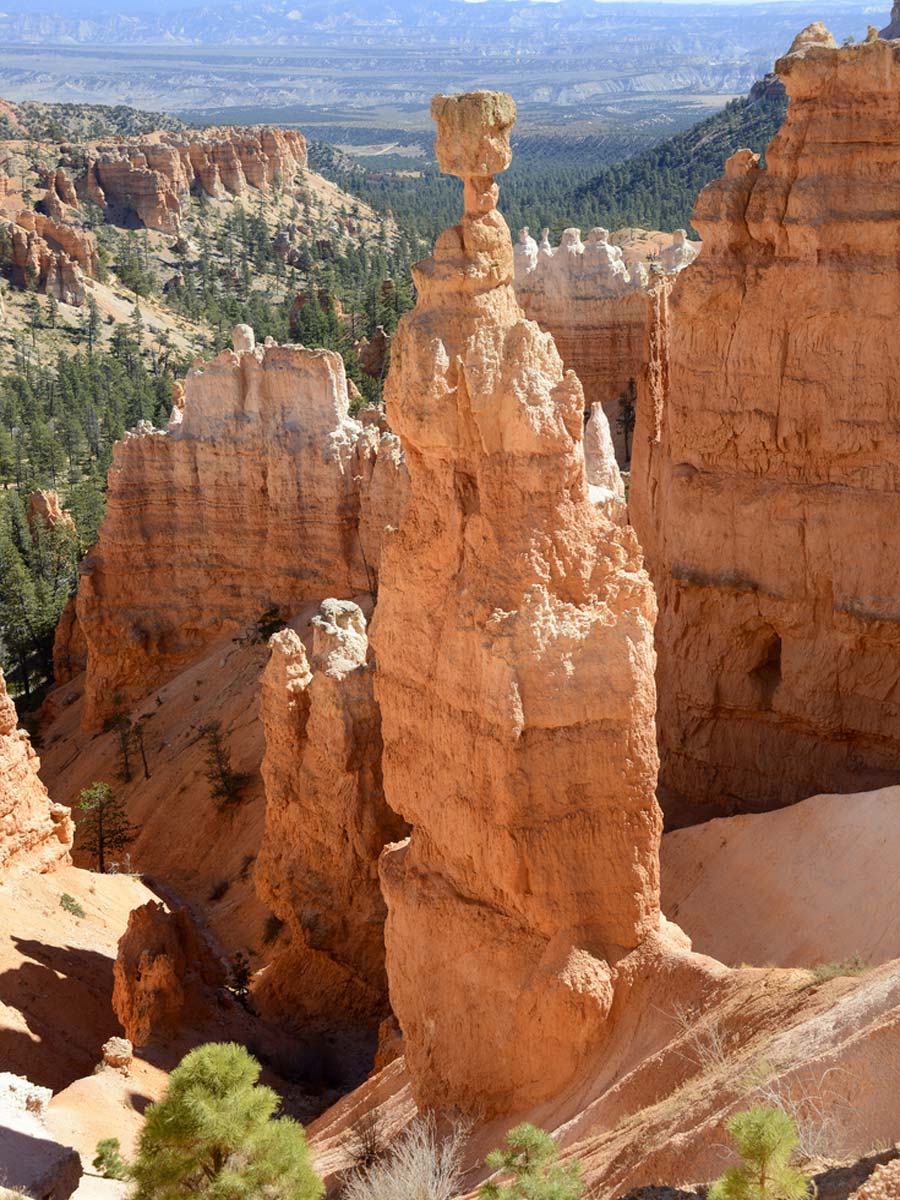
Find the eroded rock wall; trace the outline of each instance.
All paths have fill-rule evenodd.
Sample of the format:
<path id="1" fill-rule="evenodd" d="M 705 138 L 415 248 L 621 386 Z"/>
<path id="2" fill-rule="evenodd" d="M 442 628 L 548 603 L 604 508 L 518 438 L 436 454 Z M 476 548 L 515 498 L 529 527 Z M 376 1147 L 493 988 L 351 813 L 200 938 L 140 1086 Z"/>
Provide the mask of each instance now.
<path id="1" fill-rule="evenodd" d="M 82 565 L 76 615 L 88 649 L 85 719 L 94 724 L 108 713 L 115 693 L 132 700 L 185 666 L 204 646 L 226 635 L 239 636 L 271 609 L 287 619 L 304 602 L 325 596 L 349 597 L 377 586 L 379 529 L 368 527 L 365 550 L 360 534 L 361 511 L 366 508 L 370 480 L 378 479 L 376 510 L 385 521 L 391 520 L 391 494 L 400 504 L 403 462 L 392 452 L 378 469 L 372 460 L 391 448 L 390 438 L 349 418 L 346 380 L 341 356 L 331 351 L 272 345 L 254 347 L 250 329 L 237 327 L 236 349 L 192 369 L 187 376 L 183 408 L 176 408 L 165 432 L 145 424 L 114 447 L 105 518 L 97 543 Z M 392 472 L 398 486 L 394 494 L 384 476 Z"/>
<path id="2" fill-rule="evenodd" d="M 46 789 L 38 776 L 39 762 L 26 731 L 17 728 L 18 721 L 15 706 L 7 691 L 4 677 L 0 671 L 0 876 L 24 868 L 43 872 L 68 861 L 68 853 L 72 840 L 72 824 L 68 808 L 51 802 Z"/>
<path id="3" fill-rule="evenodd" d="M 515 247 L 515 294 L 526 316 L 551 333 L 566 368 L 575 371 L 585 390 L 586 414 L 599 402 L 607 418 L 618 463 L 625 465 L 631 458 L 638 381 L 643 382 L 651 360 L 651 348 L 664 323 L 668 298 L 677 275 L 698 256 L 698 245 L 685 240 L 683 229 L 672 235 L 635 231 L 631 239 L 621 230 L 611 241 L 607 230 L 597 227 L 582 242 L 579 229 L 566 229 L 559 246 L 552 247 L 545 229 L 539 245 L 524 228 Z M 647 254 L 655 255 L 652 262 L 643 260 Z"/>
<path id="4" fill-rule="evenodd" d="M 655 799 L 653 595 L 618 489 L 599 486 L 591 503 L 582 442 L 584 395 L 576 376 L 565 369 L 551 337 L 525 318 L 514 296 L 512 240 L 497 207 L 493 174 L 507 167 L 514 104 L 502 93 L 474 93 L 433 101 L 440 168 L 463 177 L 465 216 L 438 238 L 434 255 L 414 268 L 419 300 L 396 334 L 386 391 L 388 416 L 406 451 L 411 491 L 399 531 L 387 541 L 372 632 L 384 746 L 383 767 L 387 802 L 413 825 L 410 839 L 384 851 L 381 874 L 389 911 L 386 934 L 391 1001 L 405 1035 L 406 1057 L 418 1102 L 504 1113 L 552 1095 L 570 1079 L 586 1051 L 602 1043 L 616 992 L 616 960 L 658 930 L 658 810 Z"/>
<path id="5" fill-rule="evenodd" d="M 306 140 L 298 131 L 269 128 L 212 128 L 194 136 L 163 133 L 99 144 L 77 184 L 83 197 L 99 205 L 113 222 L 134 222 L 165 232 L 175 232 L 192 192 L 202 191 L 212 198 L 243 197 L 250 188 L 265 192 L 280 184 L 287 187 L 307 162 Z"/>
<path id="6" fill-rule="evenodd" d="M 112 1009 L 133 1046 L 142 1047 L 155 1035 L 173 1036 L 183 1027 L 200 1023 L 207 1015 L 226 985 L 226 971 L 186 908 L 176 906 L 169 911 L 160 903 L 151 900 L 131 911 L 126 929 L 120 938 L 113 973 Z"/>
<path id="7" fill-rule="evenodd" d="M 19 287 L 29 286 L 64 303 L 81 306 L 85 300 L 84 277 L 93 278 L 96 274 L 98 263 L 96 239 L 92 233 L 74 225 L 54 220 L 38 212 L 23 211 L 13 220 L 0 220 L 0 240 L 6 241 L 12 280 Z"/>
<path id="8" fill-rule="evenodd" d="M 271 658 L 263 677 L 261 711 L 267 746 L 261 769 L 266 790 L 266 830 L 255 871 L 257 892 L 289 929 L 289 944 L 268 968 L 255 997 L 269 1010 L 332 1021 L 367 1019 L 375 1024 L 388 1012 L 383 927 L 386 912 L 378 881 L 378 857 L 385 844 L 405 835 L 406 825 L 387 806 L 382 785 L 380 716 L 373 692 L 374 664 L 367 660 L 366 622 L 360 607 L 349 601 L 326 600 L 314 620 L 311 665 L 299 635 L 289 628 L 271 638 Z"/>
<path id="9" fill-rule="evenodd" d="M 896 781 L 900 762 L 900 594 L 892 568 L 900 548 L 900 352 L 894 332 L 900 297 L 900 229 L 893 213 L 900 176 L 900 148 L 894 132 L 900 112 L 900 44 L 875 40 L 839 49 L 824 26 L 812 26 L 776 65 L 790 98 L 787 120 L 766 151 L 766 167 L 747 149 L 729 159 L 724 176 L 700 193 L 693 222 L 704 240 L 703 256 L 680 279 L 671 304 L 667 371 L 660 371 L 639 398 L 630 504 L 660 603 L 657 631 L 661 777 L 674 819 L 779 806 L 815 793 L 860 791 Z"/>

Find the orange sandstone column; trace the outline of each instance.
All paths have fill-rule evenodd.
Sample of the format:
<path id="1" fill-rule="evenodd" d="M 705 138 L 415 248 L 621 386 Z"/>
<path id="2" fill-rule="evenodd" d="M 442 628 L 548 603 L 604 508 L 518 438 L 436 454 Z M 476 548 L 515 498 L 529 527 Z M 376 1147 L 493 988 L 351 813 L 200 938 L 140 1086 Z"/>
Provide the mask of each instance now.
<path id="1" fill-rule="evenodd" d="M 409 506 L 385 551 L 372 637 L 378 664 L 376 695 L 381 706 L 386 800 L 414 827 L 409 840 L 386 849 L 380 867 L 389 911 L 386 932 L 388 978 L 418 1102 L 502 1112 L 552 1095 L 572 1076 L 585 1052 L 601 1042 L 615 991 L 615 960 L 659 927 L 653 626 L 656 605 L 619 488 L 588 484 L 582 439 L 584 398 L 580 382 L 563 365 L 551 336 L 523 316 L 512 289 L 513 255 L 509 230 L 496 208 L 495 174 L 509 166 L 514 103 L 502 93 L 478 92 L 433 100 L 440 168 L 463 178 L 465 214 L 438 238 L 434 255 L 414 268 L 419 301 L 397 330 L 386 391 L 389 419 L 405 448 L 410 478 Z"/>

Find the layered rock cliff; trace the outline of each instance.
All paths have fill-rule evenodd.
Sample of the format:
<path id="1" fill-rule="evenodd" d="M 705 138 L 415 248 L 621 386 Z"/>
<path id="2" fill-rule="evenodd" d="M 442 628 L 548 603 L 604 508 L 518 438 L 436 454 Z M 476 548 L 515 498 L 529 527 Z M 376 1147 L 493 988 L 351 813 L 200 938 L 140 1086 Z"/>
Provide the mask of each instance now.
<path id="1" fill-rule="evenodd" d="M 243 197 L 250 188 L 265 192 L 278 185 L 288 186 L 307 161 L 306 139 L 298 131 L 267 128 L 210 128 L 202 134 L 184 135 L 161 132 L 142 137 L 98 144 L 76 186 L 84 198 L 100 206 L 109 220 L 119 223 L 137 223 L 168 233 L 176 232 L 190 195 L 201 191 L 212 198 Z"/>
<path id="2" fill-rule="evenodd" d="M 510 231 L 496 209 L 494 173 L 507 168 L 514 103 L 504 94 L 479 92 L 433 100 L 439 165 L 464 179 L 464 217 L 438 238 L 434 256 L 414 267 L 418 304 L 399 324 L 386 391 L 388 415 L 406 451 L 411 490 L 400 528 L 386 543 L 372 637 L 377 659 L 376 696 L 381 707 L 386 800 L 413 826 L 410 840 L 386 849 L 380 870 L 389 912 L 385 935 L 391 1001 L 405 1035 L 407 1062 L 418 1102 L 501 1112 L 553 1095 L 570 1079 L 586 1052 L 603 1042 L 617 987 L 617 960 L 658 930 L 658 838 L 652 632 L 655 600 L 617 490 L 600 487 L 590 496 L 582 443 L 584 394 L 575 374 L 566 371 L 550 336 L 524 317 L 514 295 Z"/>
<path id="3" fill-rule="evenodd" d="M 367 661 L 366 623 L 360 607 L 348 601 L 326 600 L 313 620 L 312 670 L 302 640 L 292 628 L 276 634 L 270 642 L 271 658 L 263 678 L 261 710 L 267 746 L 261 768 L 266 791 L 266 831 L 254 873 L 259 895 L 288 927 L 289 945 L 268 968 L 256 996 L 267 1008 L 332 1021 L 363 1019 L 375 1022 L 388 1011 L 383 929 L 385 908 L 378 881 L 377 859 L 385 844 L 405 835 L 406 826 L 386 805 L 382 786 L 380 716 L 373 694 L 374 664 Z"/>
<path id="4" fill-rule="evenodd" d="M 690 813 L 775 807 L 816 793 L 857 791 L 896 781 L 899 764 L 900 595 L 891 570 L 900 530 L 898 412 L 900 353 L 894 333 L 900 297 L 900 230 L 895 215 L 900 153 L 894 130 L 900 111 L 900 44 L 875 40 L 839 49 L 824 26 L 811 26 L 776 65 L 790 98 L 787 120 L 767 150 L 765 170 L 746 149 L 729 158 L 724 176 L 700 193 L 693 220 L 705 243 L 701 258 L 680 280 L 671 304 L 668 364 L 639 399 L 630 507 L 660 602 L 657 636 L 661 774 L 676 821 Z"/>
<path id="5" fill-rule="evenodd" d="M 38 212 L 23 211 L 13 220 L 0 220 L 0 243 L 6 242 L 12 280 L 19 287 L 29 286 L 62 302 L 80 306 L 85 300 L 84 277 L 95 277 L 98 261 L 96 241 L 93 234 L 74 225 L 55 220 Z"/>
<path id="6" fill-rule="evenodd" d="M 515 294 L 526 315 L 552 334 L 565 366 L 576 373 L 584 388 L 587 413 L 594 404 L 601 404 L 608 421 L 618 462 L 627 465 L 631 455 L 637 385 L 649 368 L 652 345 L 664 324 L 668 299 L 675 276 L 697 257 L 698 246 L 685 240 L 683 229 L 671 236 L 646 234 L 631 247 L 611 241 L 605 228 L 592 229 L 583 243 L 578 228 L 566 229 L 558 248 L 551 245 L 546 230 L 538 244 L 525 228 L 515 248 Z M 657 255 L 652 262 L 643 261 L 640 253 Z"/>
<path id="7" fill-rule="evenodd" d="M 145 694 L 153 685 L 184 667 L 203 647 L 226 635 L 238 636 L 273 611 L 288 618 L 303 602 L 325 596 L 347 597 L 376 588 L 382 524 L 396 522 L 404 468 L 390 435 L 351 420 L 343 362 L 336 352 L 272 345 L 254 348 L 251 330 L 238 326 L 234 350 L 193 368 L 186 379 L 183 408 L 176 408 L 166 432 L 144 425 L 114 447 L 105 518 L 98 542 L 82 566 L 76 613 L 88 648 L 85 718 L 94 724 L 108 712 L 116 692 L 126 700 Z M 378 521 L 366 519 L 370 490 Z"/>
<path id="8" fill-rule="evenodd" d="M 4 875 L 24 867 L 32 871 L 45 871 L 68 861 L 68 853 L 72 840 L 72 824 L 68 808 L 51 802 L 46 789 L 38 776 L 39 763 L 26 732 L 17 728 L 16 708 L 8 694 L 2 672 L 0 672 L 0 874 Z"/>

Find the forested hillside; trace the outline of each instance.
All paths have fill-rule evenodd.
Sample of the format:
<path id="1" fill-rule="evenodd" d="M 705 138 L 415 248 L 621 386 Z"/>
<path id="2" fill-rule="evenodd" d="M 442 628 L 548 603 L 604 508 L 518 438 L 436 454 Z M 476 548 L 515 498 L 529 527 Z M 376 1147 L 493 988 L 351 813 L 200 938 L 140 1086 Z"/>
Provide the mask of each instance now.
<path id="1" fill-rule="evenodd" d="M 695 199 L 704 185 L 721 174 L 726 158 L 743 146 L 762 153 L 784 119 L 786 99 L 766 97 L 758 100 L 739 98 L 692 127 L 632 157 L 605 166 L 600 170 L 581 159 L 532 154 L 518 158 L 500 179 L 500 207 L 512 229 L 528 224 L 534 231 L 548 225 L 555 239 L 567 225 L 587 229 L 600 224 L 612 229 L 633 226 L 666 230 L 688 226 Z M 345 154 L 324 143 L 311 144 L 311 160 L 322 173 L 380 210 L 390 209 L 401 228 L 416 238 L 428 241 L 456 218 L 458 188 L 454 180 L 440 174 L 435 163 L 415 167 L 407 160 L 399 170 L 362 166 Z"/>
<path id="2" fill-rule="evenodd" d="M 305 168 L 268 189 L 212 199 L 201 190 L 187 199 L 177 234 L 119 225 L 84 193 L 64 204 L 51 190 L 62 157 L 67 179 L 76 176 L 94 137 L 129 138 L 161 122 L 132 109 L 93 106 L 0 104 L 0 273 L 0 608 L 0 662 L 11 690 L 30 708 L 50 674 L 53 631 L 62 608 L 77 582 L 77 562 L 97 536 L 113 443 L 142 419 L 164 428 L 171 410 L 173 386 L 197 355 L 208 357 L 230 345 L 233 325 L 247 322 L 259 337 L 334 348 L 343 354 L 356 406 L 380 396 L 381 380 L 361 369 L 353 343 L 383 327 L 389 335 L 410 301 L 409 264 L 424 251 L 424 244 Z M 15 249 L 16 222 L 49 207 L 57 214 L 56 233 L 96 247 L 95 260 L 83 278 L 83 303 L 55 295 Z M 25 516 L 30 492 L 53 488 L 75 522 L 50 526 Z"/>
<path id="3" fill-rule="evenodd" d="M 695 126 L 626 161 L 608 166 L 592 179 L 576 188 L 572 200 L 572 211 L 585 226 L 601 222 L 611 228 L 634 225 L 667 230 L 689 226 L 690 216 L 698 193 L 707 183 L 721 175 L 725 160 L 738 149 L 747 147 L 762 154 L 784 119 L 788 102 L 783 98 L 763 98 L 756 101 L 741 97 Z"/>
<path id="4" fill-rule="evenodd" d="M 171 404 L 172 386 L 196 354 L 213 354 L 228 344 L 234 323 L 252 324 L 257 337 L 327 346 L 342 352 L 359 402 L 380 399 L 381 380 L 362 371 L 353 343 L 383 326 L 389 335 L 412 300 L 410 262 L 427 253 L 437 233 L 458 218 L 459 184 L 422 158 L 393 169 L 363 165 L 326 143 L 312 143 L 309 171 L 267 195 L 215 202 L 201 193 L 192 199 L 178 236 L 110 225 L 90 203 L 70 217 L 97 238 L 98 268 L 80 308 L 14 285 L 5 237 L 0 237 L 0 306 L 6 305 L 0 332 L 0 572 L 5 580 L 0 599 L 0 659 L 13 689 L 28 698 L 48 676 L 54 624 L 76 580 L 77 561 L 94 539 L 104 506 L 105 479 L 113 442 L 142 418 L 164 426 Z M 501 179 L 501 209 L 512 227 L 549 225 L 555 240 L 566 226 L 639 226 L 667 230 L 687 225 L 696 195 L 739 146 L 762 151 L 782 122 L 784 99 L 737 100 L 715 115 L 631 158 L 602 168 L 534 144 Z M 6 179 L 6 205 L 37 206 L 60 139 L 142 133 L 159 119 L 124 107 L 25 104 L 0 106 L 0 171 Z M 36 529 L 25 518 L 26 497 L 35 488 L 55 488 L 75 519 L 77 533 Z"/>
<path id="5" fill-rule="evenodd" d="M 162 129 L 174 131 L 185 129 L 184 123 L 177 118 L 161 113 L 144 112 L 125 105 L 112 106 L 74 103 L 47 103 L 28 101 L 16 104 L 0 100 L 0 138 L 28 137 L 37 141 L 101 138 L 116 135 L 132 136 Z"/>

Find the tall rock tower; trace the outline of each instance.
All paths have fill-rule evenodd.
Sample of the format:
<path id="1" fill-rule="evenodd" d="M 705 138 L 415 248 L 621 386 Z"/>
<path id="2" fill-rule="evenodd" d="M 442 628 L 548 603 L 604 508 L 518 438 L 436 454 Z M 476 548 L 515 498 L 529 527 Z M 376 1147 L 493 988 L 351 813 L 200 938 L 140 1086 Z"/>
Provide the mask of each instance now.
<path id="1" fill-rule="evenodd" d="M 392 1004 L 405 1033 L 408 1063 L 419 1102 L 503 1112 L 556 1093 L 604 1034 L 616 986 L 615 961 L 658 928 L 658 845 L 661 821 L 655 798 L 654 597 L 617 487 L 589 486 L 584 468 L 582 385 L 563 365 L 551 337 L 522 315 L 512 288 L 513 254 L 509 231 L 498 210 L 494 174 L 509 166 L 514 103 L 502 93 L 478 92 L 433 100 L 439 165 L 464 180 L 464 215 L 414 270 L 419 302 L 398 328 L 386 392 L 389 418 L 405 447 L 411 483 L 406 513 L 385 554 L 372 636 L 378 663 L 376 689 L 383 720 L 385 790 L 388 801 L 413 827 L 411 838 L 384 851 L 380 871 L 388 905 L 387 964 Z M 610 479 L 618 471 L 607 439 Z"/>
<path id="2" fill-rule="evenodd" d="M 739 150 L 698 199 L 692 223 L 704 239 L 701 257 L 680 278 L 670 310 L 667 369 L 639 399 L 630 508 L 656 587 L 661 612 L 657 629 L 661 779 L 673 817 L 686 800 L 686 816 L 775 807 L 821 792 L 855 792 L 896 782 L 900 768 L 900 592 L 894 568 L 900 554 L 900 345 L 895 333 L 900 300 L 900 138 L 900 44 L 875 38 L 840 49 L 824 25 L 804 29 L 776 67 L 790 97 L 786 121 L 766 151 L 765 169 L 749 150 Z"/>

